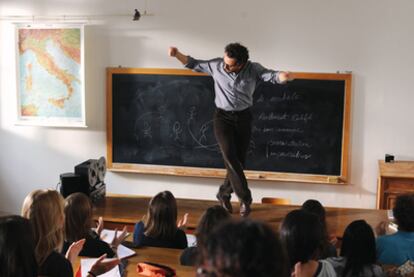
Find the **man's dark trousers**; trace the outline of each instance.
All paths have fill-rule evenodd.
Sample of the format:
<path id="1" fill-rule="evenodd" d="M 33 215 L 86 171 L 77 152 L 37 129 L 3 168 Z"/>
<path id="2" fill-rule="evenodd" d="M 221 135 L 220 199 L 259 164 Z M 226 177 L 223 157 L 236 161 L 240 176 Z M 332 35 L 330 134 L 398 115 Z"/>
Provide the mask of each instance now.
<path id="1" fill-rule="evenodd" d="M 243 169 L 244 169 L 246 156 L 250 141 L 251 135 L 251 128 L 252 116 L 250 110 L 246 109 L 241 111 L 225 111 L 217 108 L 214 114 L 214 128 L 215 136 L 220 148 L 224 161 L 225 166 L 227 170 L 227 174 L 223 184 L 219 187 L 218 197 L 225 199 L 230 199 L 233 190 L 239 199 L 240 203 L 250 204 L 252 201 L 251 195 Z"/>

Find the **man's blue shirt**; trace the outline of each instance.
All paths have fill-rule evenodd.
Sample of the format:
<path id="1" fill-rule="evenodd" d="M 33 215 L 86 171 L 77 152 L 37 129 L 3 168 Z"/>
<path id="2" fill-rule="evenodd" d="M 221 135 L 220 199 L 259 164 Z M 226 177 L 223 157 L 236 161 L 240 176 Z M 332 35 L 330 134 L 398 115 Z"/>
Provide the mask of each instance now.
<path id="1" fill-rule="evenodd" d="M 277 71 L 267 69 L 258 63 L 247 61 L 239 73 L 227 72 L 224 68 L 224 62 L 223 58 L 217 58 L 210 60 L 197 60 L 188 55 L 188 63 L 184 66 L 195 71 L 206 73 L 212 76 L 214 80 L 215 94 L 215 104 L 217 108 L 228 111 L 240 111 L 249 108 L 253 103 L 253 94 L 257 86 L 262 82 L 280 83 L 279 76 L 279 72 Z"/>

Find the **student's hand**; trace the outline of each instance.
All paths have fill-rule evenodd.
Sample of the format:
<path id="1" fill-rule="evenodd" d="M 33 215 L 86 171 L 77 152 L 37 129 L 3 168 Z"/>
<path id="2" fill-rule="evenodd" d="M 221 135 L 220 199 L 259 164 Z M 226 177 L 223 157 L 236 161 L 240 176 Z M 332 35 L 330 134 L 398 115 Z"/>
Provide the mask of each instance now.
<path id="1" fill-rule="evenodd" d="M 84 239 L 82 239 L 71 244 L 68 249 L 65 256 L 72 264 L 74 263 L 82 249 L 86 240 Z"/>
<path id="2" fill-rule="evenodd" d="M 118 231 L 116 228 L 115 231 L 114 237 L 111 243 L 111 247 L 113 248 L 117 248 L 122 241 L 127 237 L 127 228 L 125 225 L 124 227 L 121 234 L 118 237 Z"/>
<path id="3" fill-rule="evenodd" d="M 377 235 L 378 236 L 382 236 L 386 234 L 388 222 L 384 221 L 381 222 L 376 226 L 375 231 Z"/>
<path id="4" fill-rule="evenodd" d="M 181 229 L 185 229 L 186 227 L 186 225 L 188 221 L 188 215 L 190 214 L 186 213 L 185 213 L 182 219 L 179 220 L 177 224 L 177 227 Z"/>
<path id="5" fill-rule="evenodd" d="M 291 272 L 291 277 L 313 277 L 315 272 L 311 272 L 310 267 L 308 266 L 303 266 L 303 264 L 299 262 L 297 262 L 294 267 L 294 269 L 292 273 Z"/>
<path id="6" fill-rule="evenodd" d="M 169 47 L 169 52 L 168 50 L 169 56 L 173 57 L 177 57 L 176 56 L 178 52 L 178 49 L 175 47 Z"/>
<path id="7" fill-rule="evenodd" d="M 392 266 L 390 267 L 386 267 L 385 270 L 383 266 L 383 269 L 385 274 L 387 274 L 384 276 L 393 277 L 400 277 L 401 275 L 397 273 L 397 271 L 398 267 L 396 266 Z"/>
<path id="8" fill-rule="evenodd" d="M 291 274 L 291 277 L 299 277 L 303 275 L 301 275 L 302 271 L 301 263 L 299 262 L 297 263 L 296 263 L 293 270 Z"/>
<path id="9" fill-rule="evenodd" d="M 101 234 L 101 233 L 104 227 L 104 225 L 103 218 L 101 217 L 98 218 L 98 223 L 96 228 L 96 232 L 100 238 Z"/>
<path id="10" fill-rule="evenodd" d="M 338 240 L 335 234 L 331 234 L 328 239 L 329 239 L 329 241 L 332 245 L 336 246 L 336 245 L 338 241 Z"/>
<path id="11" fill-rule="evenodd" d="M 105 273 L 109 271 L 119 264 L 120 262 L 120 260 L 116 258 L 114 259 L 110 259 L 103 261 L 106 257 L 106 254 L 105 254 L 98 258 L 98 259 L 92 266 L 90 270 L 87 272 L 91 272 L 93 274 L 89 274 L 86 276 L 91 277 L 93 275 L 97 276 Z"/>

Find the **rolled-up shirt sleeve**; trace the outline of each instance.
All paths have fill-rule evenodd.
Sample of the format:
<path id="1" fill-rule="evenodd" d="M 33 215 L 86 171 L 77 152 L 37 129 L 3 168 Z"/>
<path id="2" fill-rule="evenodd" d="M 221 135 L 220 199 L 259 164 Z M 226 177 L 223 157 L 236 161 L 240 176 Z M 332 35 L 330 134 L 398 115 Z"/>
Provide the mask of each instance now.
<path id="1" fill-rule="evenodd" d="M 188 57 L 188 63 L 184 65 L 185 67 L 197 72 L 201 72 L 210 74 L 211 76 L 212 71 L 210 62 L 213 60 L 202 60 L 194 59 L 193 57 L 189 56 Z"/>
<path id="2" fill-rule="evenodd" d="M 257 73 L 259 79 L 265 82 L 270 82 L 274 84 L 283 84 L 286 82 L 281 82 L 280 78 L 279 77 L 280 71 L 271 70 L 264 67 L 261 64 L 257 63 L 253 63 L 253 66 Z"/>

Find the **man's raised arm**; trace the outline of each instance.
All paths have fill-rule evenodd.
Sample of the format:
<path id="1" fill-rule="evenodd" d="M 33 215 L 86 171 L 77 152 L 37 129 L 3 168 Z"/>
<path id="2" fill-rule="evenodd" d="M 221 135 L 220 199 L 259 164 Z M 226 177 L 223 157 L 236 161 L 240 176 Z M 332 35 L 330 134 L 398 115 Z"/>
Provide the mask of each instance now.
<path id="1" fill-rule="evenodd" d="M 169 56 L 174 57 L 178 60 L 184 65 L 186 65 L 188 62 L 188 56 L 183 54 L 175 47 L 170 47 L 169 50 Z"/>

